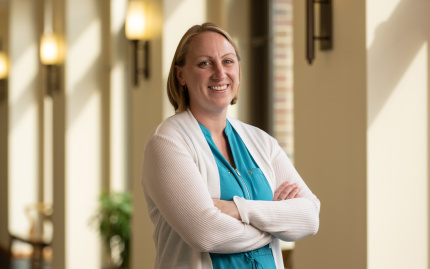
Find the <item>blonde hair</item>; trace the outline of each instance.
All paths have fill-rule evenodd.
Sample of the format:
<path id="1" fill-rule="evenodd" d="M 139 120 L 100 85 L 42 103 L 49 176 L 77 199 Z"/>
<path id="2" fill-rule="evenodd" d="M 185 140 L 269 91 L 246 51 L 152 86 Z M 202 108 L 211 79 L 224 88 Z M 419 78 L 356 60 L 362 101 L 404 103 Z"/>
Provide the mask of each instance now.
<path id="1" fill-rule="evenodd" d="M 223 29 L 217 25 L 212 23 L 203 23 L 205 24 L 192 26 L 184 35 L 180 41 L 173 58 L 170 69 L 167 84 L 167 92 L 170 103 L 172 104 L 176 112 L 181 112 L 186 110 L 189 105 L 189 95 L 188 90 L 184 89 L 183 88 L 176 76 L 175 65 L 181 67 L 185 65 L 185 60 L 188 50 L 189 45 L 193 38 L 199 34 L 206 32 L 213 32 L 218 33 L 225 37 L 234 48 L 239 64 L 239 83 L 238 90 L 231 102 L 231 106 L 237 102 L 240 86 L 241 77 L 240 58 L 237 46 L 228 33 Z"/>

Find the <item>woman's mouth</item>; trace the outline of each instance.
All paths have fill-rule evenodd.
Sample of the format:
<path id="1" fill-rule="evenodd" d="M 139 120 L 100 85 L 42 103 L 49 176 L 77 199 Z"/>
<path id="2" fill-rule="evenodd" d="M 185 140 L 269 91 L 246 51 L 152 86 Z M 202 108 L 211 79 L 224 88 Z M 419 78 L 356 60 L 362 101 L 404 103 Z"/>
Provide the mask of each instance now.
<path id="1" fill-rule="evenodd" d="M 208 88 L 212 89 L 210 90 L 218 91 L 222 91 L 226 89 L 227 89 L 228 85 L 229 84 L 224 84 L 226 85 L 209 86 Z"/>

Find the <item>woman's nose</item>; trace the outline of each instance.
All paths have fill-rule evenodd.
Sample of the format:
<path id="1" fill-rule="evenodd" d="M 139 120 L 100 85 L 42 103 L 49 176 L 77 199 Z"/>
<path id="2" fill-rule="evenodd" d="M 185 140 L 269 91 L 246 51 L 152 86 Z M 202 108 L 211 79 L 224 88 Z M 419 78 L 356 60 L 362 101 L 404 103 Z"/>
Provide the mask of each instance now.
<path id="1" fill-rule="evenodd" d="M 220 80 L 224 79 L 226 75 L 225 72 L 224 67 L 221 63 L 218 63 L 214 64 L 214 65 L 212 78 L 216 80 Z"/>

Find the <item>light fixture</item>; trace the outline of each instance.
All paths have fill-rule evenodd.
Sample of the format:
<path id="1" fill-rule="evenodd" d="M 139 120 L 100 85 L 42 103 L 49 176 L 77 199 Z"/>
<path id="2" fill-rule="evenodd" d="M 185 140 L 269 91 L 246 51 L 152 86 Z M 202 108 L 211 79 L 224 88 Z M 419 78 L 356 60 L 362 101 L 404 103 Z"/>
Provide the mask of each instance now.
<path id="1" fill-rule="evenodd" d="M 3 80 L 7 78 L 8 74 L 8 62 L 7 57 L 5 53 L 0 51 L 0 79 Z"/>
<path id="2" fill-rule="evenodd" d="M 7 57 L 5 53 L 0 51 L 0 101 L 5 99 L 6 97 L 6 82 L 8 75 L 9 68 L 8 67 L 8 62 Z"/>
<path id="3" fill-rule="evenodd" d="M 40 48 L 40 59 L 42 63 L 46 68 L 46 93 L 52 97 L 53 91 L 59 91 L 59 65 L 61 60 L 60 53 L 59 39 L 55 34 L 49 33 L 50 34 L 45 34 L 41 37 Z"/>
<path id="4" fill-rule="evenodd" d="M 149 78 L 149 52 L 148 29 L 146 11 L 145 4 L 141 1 L 133 0 L 128 3 L 127 16 L 126 15 L 125 31 L 126 37 L 131 41 L 133 49 L 133 70 L 134 68 L 133 76 L 134 86 L 137 86 L 139 81 L 139 74 L 143 74 L 145 79 Z M 139 51 L 142 50 L 143 58 L 143 66 L 140 70 L 139 65 Z"/>
<path id="5" fill-rule="evenodd" d="M 332 33 L 332 0 L 307 0 L 306 9 L 307 34 L 306 35 L 306 57 L 310 65 L 315 57 L 315 52 L 314 41 L 319 39 L 320 43 L 320 50 L 331 50 L 333 46 L 332 41 L 333 38 Z M 314 28 L 315 4 L 320 4 L 319 13 L 319 35 L 315 37 Z"/>

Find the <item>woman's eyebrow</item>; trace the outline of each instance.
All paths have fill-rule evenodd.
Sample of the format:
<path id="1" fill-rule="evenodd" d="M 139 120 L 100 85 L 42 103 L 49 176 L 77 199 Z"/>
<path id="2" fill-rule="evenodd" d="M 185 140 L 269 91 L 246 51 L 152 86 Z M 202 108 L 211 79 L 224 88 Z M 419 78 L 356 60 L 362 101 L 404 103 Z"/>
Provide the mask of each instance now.
<path id="1" fill-rule="evenodd" d="M 222 58 L 227 57 L 225 56 L 231 55 L 235 57 L 237 57 L 236 54 L 231 52 L 232 53 L 228 53 L 222 56 Z"/>
<path id="2" fill-rule="evenodd" d="M 198 58 L 196 59 L 201 58 L 207 58 L 212 59 L 214 58 L 208 55 L 200 55 L 196 57 Z M 235 57 L 237 57 L 235 53 L 231 52 L 232 53 L 227 53 L 224 55 L 220 57 L 223 58 L 229 55 L 231 55 Z"/>

